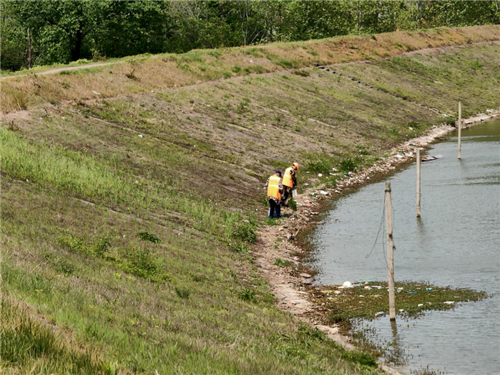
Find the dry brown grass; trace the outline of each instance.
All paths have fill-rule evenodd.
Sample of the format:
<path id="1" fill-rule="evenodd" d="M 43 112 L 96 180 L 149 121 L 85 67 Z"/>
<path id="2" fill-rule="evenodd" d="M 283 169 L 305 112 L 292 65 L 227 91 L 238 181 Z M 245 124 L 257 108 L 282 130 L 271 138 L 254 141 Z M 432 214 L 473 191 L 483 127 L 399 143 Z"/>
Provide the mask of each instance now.
<path id="1" fill-rule="evenodd" d="M 43 102 L 63 102 L 113 97 L 161 90 L 170 87 L 177 87 L 256 73 L 272 72 L 310 66 L 315 63 L 328 64 L 337 64 L 363 60 L 384 58 L 422 49 L 500 40 L 500 26 L 479 26 L 462 28 L 429 30 L 418 32 L 398 32 L 381 34 L 374 36 L 351 36 L 303 42 L 277 43 L 256 47 L 246 47 L 217 50 L 199 50 L 180 55 L 160 55 L 145 57 L 130 58 L 113 65 L 63 72 L 47 75 L 33 75 L 3 80 L 1 93 L 2 113 L 27 109 Z"/>

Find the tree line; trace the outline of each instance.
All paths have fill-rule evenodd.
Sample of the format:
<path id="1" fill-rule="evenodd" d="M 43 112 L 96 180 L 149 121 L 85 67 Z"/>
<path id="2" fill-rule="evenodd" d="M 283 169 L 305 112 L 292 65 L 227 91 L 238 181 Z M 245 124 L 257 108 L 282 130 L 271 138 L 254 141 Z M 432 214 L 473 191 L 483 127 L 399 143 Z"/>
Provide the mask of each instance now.
<path id="1" fill-rule="evenodd" d="M 500 9 L 499 0 L 486 1 L 362 0 L 340 1 L 253 1 L 249 0 L 235 1 L 119 1 L 115 0 L 43 1 L 0 1 L 1 20 L 1 69 L 6 70 L 17 70 L 38 65 L 65 63 L 82 59 L 101 59 L 147 53 L 175 52 L 179 53 L 200 48 L 216 48 L 258 44 L 277 41 L 292 41 L 324 38 L 340 35 L 376 33 L 427 28 L 495 24 L 500 24 Z"/>

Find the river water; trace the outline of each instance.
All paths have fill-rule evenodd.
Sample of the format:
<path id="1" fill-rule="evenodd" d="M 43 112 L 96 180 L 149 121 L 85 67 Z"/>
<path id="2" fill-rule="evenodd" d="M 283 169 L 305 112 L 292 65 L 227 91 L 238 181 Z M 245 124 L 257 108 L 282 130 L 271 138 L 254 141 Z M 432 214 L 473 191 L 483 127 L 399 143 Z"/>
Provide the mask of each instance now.
<path id="1" fill-rule="evenodd" d="M 407 364 L 401 368 L 405 373 L 426 368 L 438 373 L 462 375 L 500 374 L 500 120 L 494 120 L 462 131 L 462 160 L 457 159 L 457 134 L 452 132 L 447 140 L 433 145 L 427 151 L 427 155 L 443 155 L 442 159 L 421 163 L 421 220 L 416 219 L 416 168 L 415 163 L 389 178 L 392 190 L 395 251 L 395 280 L 428 282 L 441 286 L 466 287 L 487 292 L 491 297 L 482 301 L 461 304 L 451 311 L 432 311 L 421 318 L 408 321 L 397 319 L 396 330 L 392 329 L 387 316 L 365 324 L 383 341 L 390 342 L 396 339 L 400 348 L 409 356 Z M 383 210 L 385 181 L 365 186 L 353 193 L 339 198 L 325 219 L 325 224 L 317 229 L 312 238 L 315 257 L 312 265 L 319 270 L 318 280 L 324 285 L 341 284 L 345 281 L 372 280 L 387 281 L 387 267 L 385 257 Z"/>

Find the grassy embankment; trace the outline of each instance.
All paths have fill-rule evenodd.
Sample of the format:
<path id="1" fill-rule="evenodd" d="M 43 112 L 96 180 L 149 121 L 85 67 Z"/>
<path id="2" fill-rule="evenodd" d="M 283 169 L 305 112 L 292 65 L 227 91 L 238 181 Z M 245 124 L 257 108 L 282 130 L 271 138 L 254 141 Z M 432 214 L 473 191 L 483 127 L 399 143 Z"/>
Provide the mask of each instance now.
<path id="1" fill-rule="evenodd" d="M 334 166 L 361 166 L 380 158 L 388 148 L 449 118 L 442 113 L 453 115 L 458 98 L 464 102 L 465 116 L 499 105 L 500 90 L 499 45 L 470 46 L 434 54 L 376 59 L 423 47 L 500 39 L 500 27 L 485 27 L 373 36 L 214 51 L 198 51 L 178 56 L 146 57 L 144 61 L 51 75 L 14 78 L 2 82 L 2 268 L 4 304 L 2 311 L 2 334 L 14 338 L 10 351 L 2 344 L 2 373 L 74 373 L 77 367 L 81 373 L 263 373 L 322 373 L 359 374 L 377 373 L 369 356 L 347 353 L 316 331 L 301 325 L 275 307 L 267 285 L 252 262 L 251 247 L 256 245 L 255 230 L 265 215 L 261 187 L 269 173 L 297 158 L 302 164 L 301 182 L 314 172 L 327 172 Z M 335 67 L 336 74 L 309 67 L 314 63 L 353 61 L 373 57 L 370 63 Z M 279 74 L 253 75 L 195 85 L 199 81 L 280 70 Z"/>

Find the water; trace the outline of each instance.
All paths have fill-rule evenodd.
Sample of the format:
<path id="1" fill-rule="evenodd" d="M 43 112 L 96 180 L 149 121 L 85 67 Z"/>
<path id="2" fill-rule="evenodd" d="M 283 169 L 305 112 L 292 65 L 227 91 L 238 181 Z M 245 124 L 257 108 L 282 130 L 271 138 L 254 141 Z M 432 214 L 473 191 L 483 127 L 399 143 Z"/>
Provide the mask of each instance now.
<path id="1" fill-rule="evenodd" d="M 421 220 L 416 219 L 416 199 L 415 164 L 388 179 L 391 183 L 394 227 L 395 255 L 395 280 L 427 281 L 440 286 L 466 287 L 487 292 L 492 297 L 479 302 L 462 304 L 452 311 L 427 313 L 423 318 L 409 321 L 397 320 L 397 338 L 400 345 L 410 357 L 408 365 L 402 369 L 406 372 L 424 368 L 459 375 L 500 374 L 500 119 L 462 131 L 462 160 L 457 159 L 457 135 L 452 133 L 448 140 L 434 145 L 428 150 L 427 155 L 444 155 L 442 159 L 421 163 Z M 324 225 L 318 228 L 314 235 L 315 260 L 313 265 L 320 269 L 319 279 L 322 284 L 341 284 L 345 281 L 370 280 L 387 280 L 387 267 L 385 257 L 383 209 L 385 181 L 365 186 L 356 192 L 339 199 L 328 214 Z M 377 336 L 391 342 L 395 333 L 391 328 L 388 317 L 366 323 L 377 331 Z"/>

